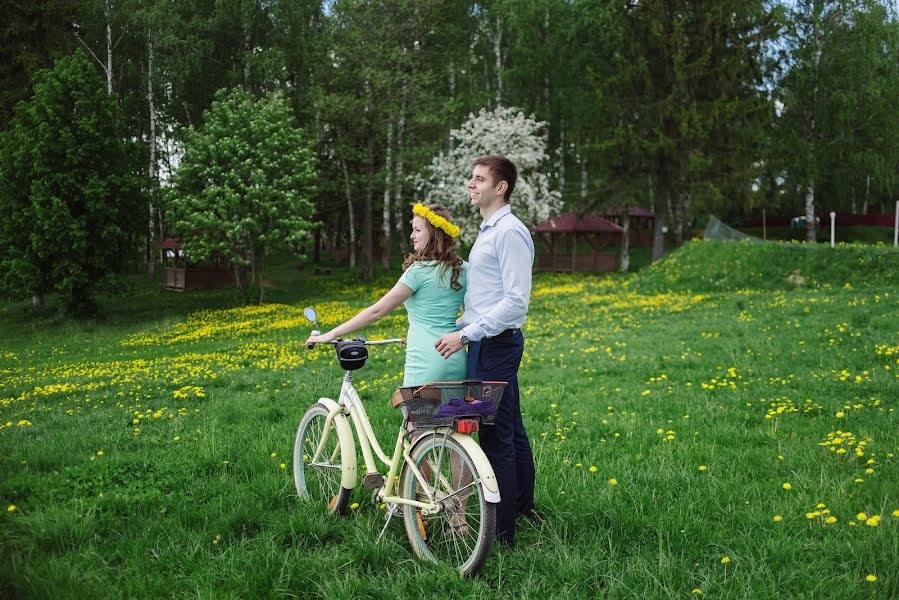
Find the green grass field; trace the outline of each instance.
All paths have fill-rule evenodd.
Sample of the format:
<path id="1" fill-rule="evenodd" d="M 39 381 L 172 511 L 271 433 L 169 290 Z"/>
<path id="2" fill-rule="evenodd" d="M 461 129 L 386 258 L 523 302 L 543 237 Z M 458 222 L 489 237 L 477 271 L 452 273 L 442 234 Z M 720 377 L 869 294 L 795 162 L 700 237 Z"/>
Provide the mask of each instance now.
<path id="1" fill-rule="evenodd" d="M 793 245 L 693 243 L 653 267 L 630 276 L 536 275 L 521 375 L 523 411 L 537 461 L 537 502 L 547 521 L 541 526 L 521 524 L 514 552 L 493 551 L 481 576 L 463 581 L 451 570 L 415 561 L 400 522 L 391 523 L 384 544 L 374 544 L 384 513 L 360 490 L 346 519 L 297 500 L 290 471 L 293 436 L 304 409 L 322 395 L 335 396 L 341 374 L 330 351 L 302 348 L 308 329 L 302 307 L 313 303 L 327 327 L 369 304 L 391 285 L 396 275 L 383 275 L 374 286 L 361 286 L 343 269 L 322 277 L 285 263 L 272 271 L 271 305 L 236 309 L 231 291 L 173 294 L 136 282 L 125 297 L 103 302 L 104 321 L 85 324 L 54 317 L 27 318 L 20 303 L 0 311 L 0 598 L 417 598 L 423 596 L 497 598 L 891 598 L 899 595 L 899 254 L 883 248 L 847 247 L 797 251 Z M 377 347 L 356 381 L 383 446 L 388 445 L 401 418 L 386 403 L 401 378 L 402 349 Z M 405 317 L 400 310 L 366 333 L 372 338 L 404 335 Z"/>

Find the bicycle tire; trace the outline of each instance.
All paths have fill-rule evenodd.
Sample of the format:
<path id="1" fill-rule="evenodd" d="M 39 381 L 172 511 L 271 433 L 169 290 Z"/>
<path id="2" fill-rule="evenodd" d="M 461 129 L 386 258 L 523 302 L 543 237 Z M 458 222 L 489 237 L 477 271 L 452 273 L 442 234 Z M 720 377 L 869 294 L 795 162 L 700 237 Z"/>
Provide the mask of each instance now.
<path id="1" fill-rule="evenodd" d="M 298 496 L 304 500 L 324 504 L 332 512 L 342 515 L 347 514 L 351 491 L 341 485 L 342 465 L 341 459 L 343 452 L 334 423 L 330 425 L 327 444 L 322 453 L 322 458 L 315 466 L 309 463 L 323 435 L 328 412 L 326 406 L 316 403 L 309 408 L 300 421 L 295 440 L 293 462 L 294 482 Z"/>
<path id="2" fill-rule="evenodd" d="M 486 500 L 475 462 L 459 442 L 440 433 L 430 433 L 422 437 L 412 450 L 411 461 L 423 476 L 445 509 L 432 515 L 423 515 L 419 509 L 409 505 L 403 505 L 405 529 L 416 556 L 423 560 L 447 564 L 458 570 L 464 576 L 472 576 L 481 570 L 489 554 L 495 534 L 496 520 L 496 505 Z M 425 494 L 409 464 L 404 464 L 400 480 L 400 494 L 403 498 L 427 501 Z"/>

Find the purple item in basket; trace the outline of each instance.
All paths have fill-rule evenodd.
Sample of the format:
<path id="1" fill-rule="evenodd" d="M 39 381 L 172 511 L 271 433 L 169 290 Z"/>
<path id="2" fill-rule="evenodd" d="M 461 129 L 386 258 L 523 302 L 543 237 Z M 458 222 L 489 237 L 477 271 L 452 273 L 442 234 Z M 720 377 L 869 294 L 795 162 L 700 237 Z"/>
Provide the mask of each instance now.
<path id="1" fill-rule="evenodd" d="M 496 408 L 491 402 L 477 400 L 469 402 L 459 398 L 449 399 L 447 404 L 440 406 L 435 415 L 439 417 L 462 416 L 475 416 L 492 415 L 496 413 Z"/>

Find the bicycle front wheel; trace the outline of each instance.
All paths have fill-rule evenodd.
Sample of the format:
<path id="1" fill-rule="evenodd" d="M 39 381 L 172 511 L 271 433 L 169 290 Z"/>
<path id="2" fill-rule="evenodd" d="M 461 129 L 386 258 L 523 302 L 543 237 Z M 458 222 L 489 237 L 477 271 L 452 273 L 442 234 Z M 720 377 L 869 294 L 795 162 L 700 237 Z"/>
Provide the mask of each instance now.
<path id="1" fill-rule="evenodd" d="M 438 433 L 425 434 L 413 448 L 411 462 L 422 476 L 423 482 L 418 479 L 409 464 L 404 465 L 400 482 L 400 494 L 403 498 L 429 502 L 426 485 L 432 496 L 442 507 L 441 511 L 424 516 L 419 508 L 404 504 L 404 523 L 407 535 L 415 553 L 420 559 L 452 565 L 464 576 L 474 575 L 481 569 L 488 555 L 495 535 L 496 517 L 496 505 L 486 501 L 475 463 L 460 443 L 451 437 Z"/>
<path id="2" fill-rule="evenodd" d="M 297 492 L 301 498 L 326 506 L 329 511 L 343 515 L 347 513 L 351 490 L 341 486 L 342 464 L 342 449 L 336 428 L 333 422 L 326 427 L 328 412 L 327 408 L 320 404 L 314 404 L 305 413 L 299 425 L 295 441 L 293 463 L 294 480 Z M 317 448 L 325 437 L 325 445 L 317 460 L 313 461 Z"/>

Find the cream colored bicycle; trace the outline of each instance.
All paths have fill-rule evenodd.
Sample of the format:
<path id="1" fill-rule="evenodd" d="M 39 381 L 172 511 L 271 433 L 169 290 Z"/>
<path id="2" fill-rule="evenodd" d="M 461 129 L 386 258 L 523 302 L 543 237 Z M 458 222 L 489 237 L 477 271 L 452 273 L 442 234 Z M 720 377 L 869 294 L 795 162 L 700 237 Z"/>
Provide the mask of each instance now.
<path id="1" fill-rule="evenodd" d="M 360 481 L 363 488 L 373 489 L 373 501 L 386 506 L 386 521 L 378 537 L 380 541 L 393 517 L 400 516 L 415 554 L 421 559 L 449 564 L 466 576 L 477 573 L 487 559 L 495 533 L 496 505 L 500 499 L 497 480 L 486 456 L 470 434 L 492 422 L 506 382 L 437 382 L 414 388 L 401 388 L 394 394 L 393 405 L 407 407 L 390 457 L 384 453 L 376 438 L 362 402 L 353 384 L 353 372 L 363 366 L 368 356 L 367 346 L 405 342 L 400 339 L 370 341 L 359 338 L 332 342 L 345 373 L 338 400 L 322 397 L 308 408 L 301 420 L 295 438 L 293 470 L 297 493 L 302 499 L 318 503 L 335 513 L 346 515 L 352 493 L 358 484 L 356 439 L 361 450 L 365 471 Z M 305 317 L 315 324 L 315 310 L 307 307 Z M 375 456 L 386 469 L 386 474 L 379 471 Z"/>

